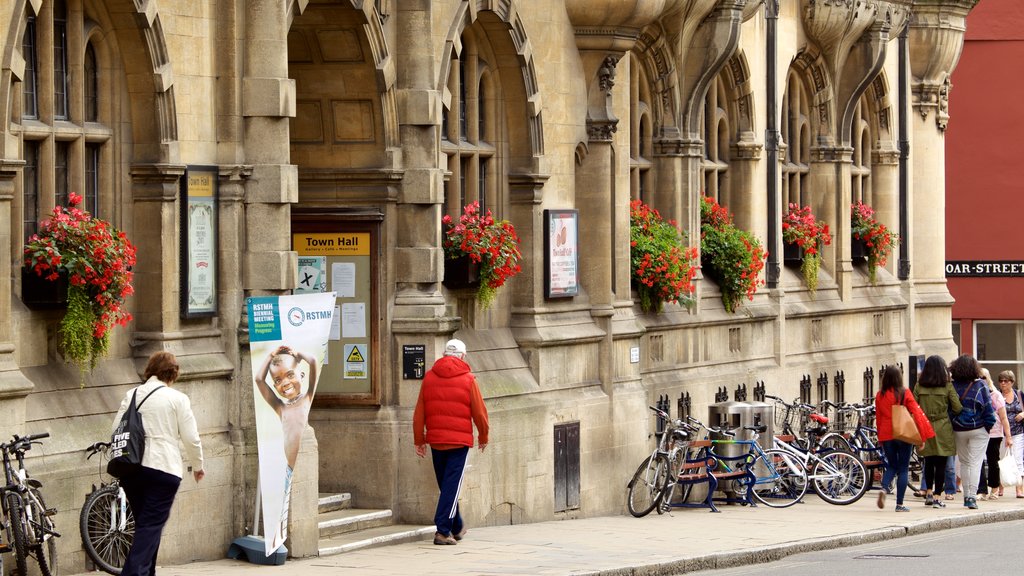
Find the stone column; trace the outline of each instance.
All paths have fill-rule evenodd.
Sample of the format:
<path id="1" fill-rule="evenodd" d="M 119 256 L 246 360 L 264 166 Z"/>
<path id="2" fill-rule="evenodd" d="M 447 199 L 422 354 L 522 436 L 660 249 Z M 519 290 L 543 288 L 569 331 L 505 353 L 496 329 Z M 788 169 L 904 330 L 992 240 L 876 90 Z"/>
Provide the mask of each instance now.
<path id="1" fill-rule="evenodd" d="M 944 139 L 948 116 L 949 79 L 961 55 L 967 15 L 978 0 L 920 0 L 914 5 L 909 34 L 912 96 L 911 133 L 913 151 L 910 157 L 912 178 L 911 211 L 914 216 L 909 241 L 913 265 L 912 274 L 919 291 L 946 293 L 944 268 L 945 174 Z"/>
<path id="2" fill-rule="evenodd" d="M 449 315 L 439 285 L 443 277 L 442 218 L 444 210 L 444 175 L 447 169 L 445 156 L 440 150 L 442 110 L 442 94 L 437 90 L 438 62 L 432 25 L 435 9 L 429 1 L 417 0 L 394 4 L 395 35 L 403 40 L 394 44 L 392 55 L 395 61 L 399 130 L 404 149 L 429 152 L 402 156 L 403 175 L 395 208 L 395 239 L 393 248 L 395 284 L 394 306 L 391 312 L 391 330 L 395 338 L 394 349 L 399 352 L 404 344 L 425 344 L 427 359 L 437 358 L 447 336 L 458 329 L 460 319 Z M 401 405 L 413 406 L 419 387 L 400 386 L 398 392 Z"/>
<path id="3" fill-rule="evenodd" d="M 833 236 L 833 244 L 823 249 L 822 258 L 831 260 L 834 264 L 835 276 L 840 298 L 844 301 L 849 301 L 852 296 L 853 271 L 850 242 L 851 234 L 850 210 L 851 200 L 851 173 L 853 148 L 846 146 L 820 146 L 811 149 L 812 154 L 808 188 L 811 195 L 810 201 L 813 211 L 822 221 L 834 223 Z"/>
<path id="4" fill-rule="evenodd" d="M 20 433 L 25 420 L 26 404 L 26 397 L 33 389 L 33 385 L 21 372 L 15 357 L 16 346 L 12 323 L 11 279 L 18 268 L 17 263 L 20 259 L 7 258 L 11 265 L 2 267 L 3 271 L 0 275 L 0 413 L 5 415 L 0 424 L 0 438 L 9 438 L 11 434 Z M 0 227 L 0 254 L 10 255 L 12 251 L 12 203 L 14 195 L 14 179 L 24 163 L 22 160 L 0 160 L 0 223 L 7 223 Z"/>

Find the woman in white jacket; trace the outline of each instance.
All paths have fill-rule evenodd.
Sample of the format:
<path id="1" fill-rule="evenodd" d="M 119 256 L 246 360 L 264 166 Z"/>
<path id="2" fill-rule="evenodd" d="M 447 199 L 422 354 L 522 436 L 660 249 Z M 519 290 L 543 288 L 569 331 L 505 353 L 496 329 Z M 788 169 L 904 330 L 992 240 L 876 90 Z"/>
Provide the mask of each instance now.
<path id="1" fill-rule="evenodd" d="M 197 483 L 204 477 L 202 448 L 196 422 L 188 396 L 170 387 L 178 378 L 179 368 L 175 356 L 168 352 L 156 352 L 149 358 L 144 374 L 145 382 L 127 393 L 114 420 L 113 429 L 117 427 L 133 396 L 137 391 L 137 408 L 145 428 L 145 449 L 141 466 L 136 472 L 121 478 L 121 483 L 131 506 L 136 524 L 133 542 L 121 572 L 122 576 L 154 576 L 157 554 L 163 529 L 168 519 L 183 473 L 182 455 L 179 446 L 179 440 L 184 444 Z"/>

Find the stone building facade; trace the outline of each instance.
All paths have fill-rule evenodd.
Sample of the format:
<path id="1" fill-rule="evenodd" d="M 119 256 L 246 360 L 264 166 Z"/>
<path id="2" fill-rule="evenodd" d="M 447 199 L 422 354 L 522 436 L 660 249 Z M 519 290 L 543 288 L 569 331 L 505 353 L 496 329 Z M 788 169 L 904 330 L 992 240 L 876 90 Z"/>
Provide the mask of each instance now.
<path id="1" fill-rule="evenodd" d="M 827 388 L 859 400 L 864 368 L 905 361 L 910 354 L 953 353 L 950 296 L 944 279 L 944 139 L 950 76 L 961 50 L 965 18 L 975 0 L 15 0 L 3 9 L 0 147 L 0 252 L 9 254 L 0 284 L 0 437 L 48 430 L 52 438 L 31 453 L 29 468 L 43 480 L 65 535 L 59 546 L 64 570 L 85 567 L 74 525 L 84 496 L 101 477 L 81 449 L 106 435 L 118 402 L 153 350 L 172 350 L 182 362 L 180 388 L 193 399 L 207 455 L 207 478 L 201 485 L 185 480 L 160 552 L 164 564 L 222 556 L 231 539 L 251 531 L 256 459 L 245 297 L 289 292 L 296 287 L 301 235 L 317 232 L 361 235 L 370 244 L 358 271 L 367 318 L 368 374 L 355 383 L 325 374 L 295 477 L 290 550 L 295 555 L 316 554 L 316 493 L 350 491 L 360 507 L 391 508 L 402 521 L 429 523 L 434 503 L 432 470 L 412 452 L 410 422 L 420 381 L 404 371 L 405 355 L 421 349 L 428 365 L 453 333 L 465 341 L 492 416 L 491 448 L 473 457 L 461 498 L 468 523 L 480 525 L 621 513 L 626 480 L 650 445 L 650 404 L 660 397 L 689 398 L 692 414 L 705 415 L 717 391 L 762 383 L 771 394 L 794 398 L 805 375 L 824 376 Z M 53 336 L 60 313 L 32 311 L 22 303 L 21 262 L 25 238 L 69 191 L 83 191 L 93 211 L 125 231 L 139 248 L 132 324 L 114 331 L 110 352 L 80 386 L 77 371 L 63 362 Z M 700 195 L 718 198 L 770 251 L 763 287 L 734 313 L 725 312 L 716 283 L 700 277 L 693 311 L 673 304 L 658 314 L 642 313 L 630 288 L 629 202 L 640 198 L 680 224 L 693 246 L 699 245 Z M 523 270 L 482 310 L 469 290 L 445 286 L 441 219 L 474 200 L 513 224 L 522 240 Z M 180 244 L 189 237 L 182 225 L 187 175 L 204 170 L 217 174 L 216 301 L 212 313 L 190 314 Z M 782 265 L 781 214 L 790 201 L 809 206 L 831 226 L 837 240 L 824 251 L 820 286 L 811 294 L 797 271 Z M 545 297 L 545 210 L 577 211 L 579 294 L 568 298 Z M 853 200 L 870 203 L 903 240 L 873 285 L 851 254 L 849 210 Z"/>

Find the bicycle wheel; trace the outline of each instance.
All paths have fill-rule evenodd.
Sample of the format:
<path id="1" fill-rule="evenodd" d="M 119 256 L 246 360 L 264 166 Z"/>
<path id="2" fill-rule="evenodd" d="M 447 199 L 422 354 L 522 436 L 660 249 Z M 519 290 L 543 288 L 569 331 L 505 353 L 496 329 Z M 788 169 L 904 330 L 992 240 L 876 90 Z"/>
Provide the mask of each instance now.
<path id="1" fill-rule="evenodd" d="M 16 565 L 19 574 L 27 574 L 27 566 L 28 544 L 26 538 L 26 527 L 21 498 L 16 493 L 9 493 L 6 497 L 6 504 L 9 523 L 9 531 L 11 540 L 10 544 L 13 548 L 15 553 Z"/>
<path id="2" fill-rule="evenodd" d="M 783 450 L 771 449 L 764 452 L 764 457 L 759 457 L 754 466 L 758 475 L 752 488 L 756 500 L 770 507 L 783 508 L 791 506 L 802 499 L 807 489 L 806 473 L 802 470 L 802 464 L 793 456 Z"/>
<path id="3" fill-rule="evenodd" d="M 839 451 L 852 452 L 851 446 L 848 440 L 839 434 L 835 433 L 829 433 L 820 441 L 818 451 L 822 453 L 833 451 Z"/>
<path id="4" fill-rule="evenodd" d="M 821 498 L 830 504 L 839 505 L 846 505 L 854 503 L 861 498 L 868 488 L 868 481 L 866 469 L 862 461 L 851 453 L 845 452 L 832 452 L 822 456 L 816 461 L 812 472 L 814 489 Z"/>
<path id="5" fill-rule="evenodd" d="M 118 486 L 112 485 L 100 488 L 89 494 L 82 508 L 80 516 L 80 529 L 84 550 L 97 567 L 110 574 L 119 575 L 124 562 L 133 541 L 135 525 L 134 517 L 126 499 L 122 495 Z"/>
<path id="6" fill-rule="evenodd" d="M 657 454 L 648 457 L 638 468 L 628 485 L 627 506 L 631 514 L 635 517 L 642 517 L 648 514 L 657 507 L 661 500 L 664 490 L 668 483 L 670 472 L 670 467 L 668 459 L 664 454 Z"/>
<path id="7" fill-rule="evenodd" d="M 31 488 L 27 509 L 31 524 L 30 531 L 26 533 L 29 544 L 29 552 L 36 560 L 39 565 L 42 576 L 57 576 L 58 572 L 57 555 L 57 549 L 55 537 L 56 532 L 51 518 L 46 512 L 46 506 L 42 495 L 38 489 Z"/>

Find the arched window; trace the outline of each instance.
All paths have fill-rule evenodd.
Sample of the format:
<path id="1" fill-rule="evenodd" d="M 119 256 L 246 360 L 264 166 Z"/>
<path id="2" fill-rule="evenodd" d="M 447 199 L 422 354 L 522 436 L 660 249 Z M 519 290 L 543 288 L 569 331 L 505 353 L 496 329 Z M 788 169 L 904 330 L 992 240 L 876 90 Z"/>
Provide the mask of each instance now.
<path id="1" fill-rule="evenodd" d="M 781 169 L 782 175 L 782 196 L 785 207 L 792 202 L 801 206 L 809 205 L 811 200 L 806 191 L 809 170 L 811 133 L 808 94 L 797 74 L 791 71 L 788 76 L 786 92 L 782 104 L 782 113 L 781 136 L 784 153 L 780 155 L 782 159 Z"/>
<path id="2" fill-rule="evenodd" d="M 446 212 L 457 218 L 466 204 L 479 200 L 482 211 L 489 209 L 496 213 L 501 213 L 500 200 L 504 179 L 500 178 L 498 121 L 502 117 L 499 108 L 500 104 L 495 95 L 500 94 L 497 69 L 485 35 L 475 25 L 466 29 L 462 36 L 462 54 L 454 54 L 449 71 L 447 88 L 451 101 L 443 110 L 442 129 L 442 150 L 448 158 L 448 169 L 451 175 L 446 184 Z M 453 123 L 450 115 L 452 110 L 457 111 L 458 121 Z"/>
<path id="3" fill-rule="evenodd" d="M 651 97 L 650 86 L 646 72 L 634 55 L 630 54 L 631 61 L 630 68 L 633 77 L 631 81 L 630 132 L 630 168 L 631 198 L 649 202 L 653 184 L 653 122 L 651 108 Z"/>
<path id="4" fill-rule="evenodd" d="M 39 15 L 28 9 L 21 47 L 26 66 L 22 82 L 14 86 L 22 92 L 15 100 L 21 107 L 15 110 L 10 132 L 21 139 L 22 157 L 26 163 L 20 179 L 22 193 L 14 205 L 22 212 L 21 229 L 16 236 L 27 238 L 37 232 L 39 219 L 46 217 L 55 205 L 66 205 L 70 192 L 78 192 L 84 196 L 84 208 L 102 217 L 103 207 L 113 207 L 112 195 L 100 193 L 114 180 L 108 170 L 103 169 L 110 164 L 114 120 L 108 116 L 113 108 L 106 95 L 113 90 L 110 80 L 101 77 L 101 54 L 93 43 L 93 39 L 103 39 L 103 32 L 96 23 L 102 19 L 90 17 L 86 4 L 80 0 L 57 0 L 44 5 Z M 68 42 L 68 38 L 81 38 L 86 41 L 78 45 Z M 38 44 L 40 38 L 53 39 L 45 46 Z"/>
<path id="5" fill-rule="evenodd" d="M 704 102 L 704 112 L 701 137 L 704 143 L 703 174 L 703 193 L 735 211 L 737 207 L 734 204 L 729 184 L 729 167 L 731 136 L 732 132 L 727 107 L 728 100 L 725 82 L 720 74 L 709 89 Z"/>
<path id="6" fill-rule="evenodd" d="M 874 203 L 872 188 L 872 144 L 875 140 L 872 134 L 871 127 L 868 117 L 870 112 L 866 96 L 862 96 L 855 108 L 851 128 L 851 142 L 853 147 L 851 173 L 851 197 L 853 202 L 862 202 L 870 205 Z"/>

